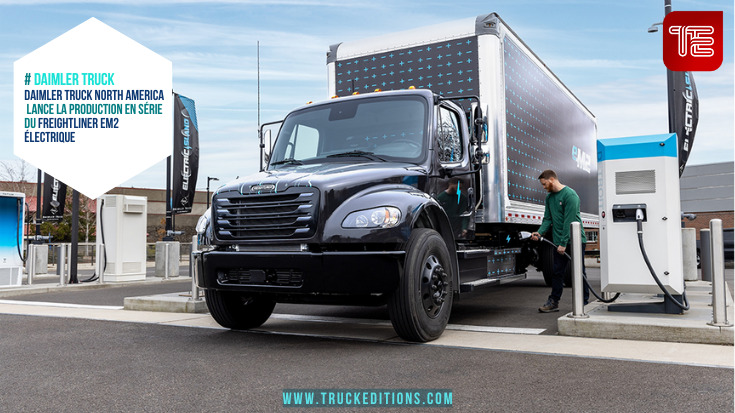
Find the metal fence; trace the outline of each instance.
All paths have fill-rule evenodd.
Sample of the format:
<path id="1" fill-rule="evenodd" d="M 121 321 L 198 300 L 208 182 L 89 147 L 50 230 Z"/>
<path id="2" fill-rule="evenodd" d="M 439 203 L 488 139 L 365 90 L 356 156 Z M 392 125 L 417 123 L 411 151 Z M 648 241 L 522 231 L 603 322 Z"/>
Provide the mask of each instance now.
<path id="1" fill-rule="evenodd" d="M 96 243 L 84 243 L 80 242 L 78 245 L 77 259 L 79 264 L 94 264 L 96 257 Z M 50 243 L 48 253 L 48 265 L 56 265 L 59 259 L 59 243 Z M 191 251 L 191 243 L 184 243 L 180 243 L 179 260 L 188 263 Z M 146 243 L 146 261 L 155 261 L 155 243 Z"/>

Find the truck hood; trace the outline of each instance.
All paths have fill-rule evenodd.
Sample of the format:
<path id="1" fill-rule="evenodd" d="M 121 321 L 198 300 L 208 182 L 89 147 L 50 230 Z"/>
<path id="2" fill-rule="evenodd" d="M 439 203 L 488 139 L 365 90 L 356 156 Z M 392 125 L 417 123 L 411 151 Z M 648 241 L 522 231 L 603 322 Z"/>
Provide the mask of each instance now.
<path id="1" fill-rule="evenodd" d="M 260 172 L 228 183 L 217 190 L 215 194 L 219 196 L 226 196 L 234 192 L 241 195 L 264 193 L 279 193 L 287 191 L 290 187 L 317 187 L 323 195 L 335 191 L 346 190 L 351 193 L 356 193 L 364 188 L 380 184 L 405 184 L 416 186 L 418 176 L 426 176 L 425 168 L 417 165 L 406 163 L 383 162 L 379 163 L 371 162 L 356 164 L 348 164 L 333 162 L 315 164 L 299 165 L 291 165 L 277 169 Z M 338 198 L 343 200 L 352 194 L 344 193 Z"/>

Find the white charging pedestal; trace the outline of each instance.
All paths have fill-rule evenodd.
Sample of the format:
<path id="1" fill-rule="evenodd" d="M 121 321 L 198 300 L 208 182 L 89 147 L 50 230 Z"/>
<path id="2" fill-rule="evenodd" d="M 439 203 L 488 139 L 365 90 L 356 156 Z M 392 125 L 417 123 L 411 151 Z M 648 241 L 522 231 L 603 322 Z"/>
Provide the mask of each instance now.
<path id="1" fill-rule="evenodd" d="M 680 202 L 677 139 L 676 134 L 655 135 L 598 140 L 598 176 L 599 192 L 601 283 L 603 292 L 662 293 L 650 272 L 639 246 L 637 223 L 637 213 L 643 213 L 643 244 L 652 267 L 668 292 L 679 302 L 684 291 Z M 608 306 L 611 311 L 682 313 L 681 309 L 674 305 L 668 297 L 664 297 L 664 302 L 653 305 L 638 305 L 619 304 Z"/>
<path id="2" fill-rule="evenodd" d="M 146 276 L 146 246 L 147 212 L 147 197 L 120 195 L 104 195 L 97 200 L 97 247 L 99 251 L 104 241 L 105 246 L 105 258 L 106 260 L 103 282 L 117 282 L 145 280 Z"/>

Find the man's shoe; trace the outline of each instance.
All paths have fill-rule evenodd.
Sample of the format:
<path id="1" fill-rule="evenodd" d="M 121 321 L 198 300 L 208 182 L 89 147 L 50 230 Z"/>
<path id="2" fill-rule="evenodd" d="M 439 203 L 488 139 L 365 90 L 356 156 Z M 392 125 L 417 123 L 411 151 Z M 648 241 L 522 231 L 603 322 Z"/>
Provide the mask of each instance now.
<path id="1" fill-rule="evenodd" d="M 558 306 L 558 302 L 554 301 L 553 299 L 549 299 L 543 306 L 538 309 L 539 311 L 543 313 L 558 312 L 559 310 Z"/>

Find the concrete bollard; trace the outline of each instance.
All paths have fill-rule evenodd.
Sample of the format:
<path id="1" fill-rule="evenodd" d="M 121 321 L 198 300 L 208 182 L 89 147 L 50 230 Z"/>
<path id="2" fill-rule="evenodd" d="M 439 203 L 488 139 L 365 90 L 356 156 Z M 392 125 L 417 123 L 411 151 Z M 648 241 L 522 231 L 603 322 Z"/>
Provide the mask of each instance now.
<path id="1" fill-rule="evenodd" d="M 44 275 L 48 274 L 48 264 L 49 244 L 34 244 L 34 257 L 35 257 L 33 265 L 34 270 L 33 276 L 40 275 Z"/>
<path id="2" fill-rule="evenodd" d="M 696 251 L 696 229 L 692 228 L 682 228 L 682 245 L 683 267 L 683 273 L 684 281 L 698 281 Z"/>
<path id="3" fill-rule="evenodd" d="M 35 270 L 35 250 L 36 244 L 28 244 L 28 254 L 26 258 L 27 285 L 33 285 L 33 277 Z"/>
<path id="4" fill-rule="evenodd" d="M 167 280 L 170 277 L 178 277 L 180 269 L 180 261 L 179 257 L 180 251 L 180 243 L 177 241 L 161 241 L 156 242 L 155 263 L 155 276 L 162 277 Z"/>
<path id="5" fill-rule="evenodd" d="M 701 280 L 711 282 L 712 280 L 712 267 L 711 244 L 711 238 L 709 229 L 700 229 L 700 252 Z"/>

